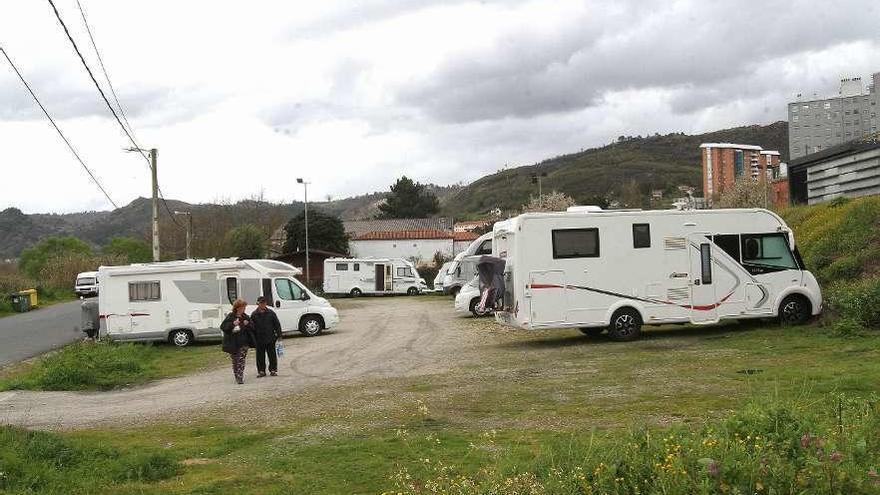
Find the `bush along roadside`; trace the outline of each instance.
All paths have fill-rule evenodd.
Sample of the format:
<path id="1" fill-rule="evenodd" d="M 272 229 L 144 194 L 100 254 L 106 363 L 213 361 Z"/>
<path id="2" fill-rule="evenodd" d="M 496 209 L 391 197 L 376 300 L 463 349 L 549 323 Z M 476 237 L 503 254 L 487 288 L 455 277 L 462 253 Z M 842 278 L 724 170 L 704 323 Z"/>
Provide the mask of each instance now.
<path id="1" fill-rule="evenodd" d="M 153 370 L 158 357 L 158 351 L 153 346 L 124 343 L 83 341 L 72 344 L 42 358 L 21 375 L 8 378 L 0 382 L 0 390 L 28 389 L 33 390 L 105 390 L 133 383 L 141 383 L 153 377 Z"/>
<path id="2" fill-rule="evenodd" d="M 669 429 L 646 428 L 590 434 L 575 434 L 562 438 L 554 434 L 550 440 L 541 441 L 532 461 L 511 462 L 507 455 L 521 447 L 516 439 L 507 441 L 504 433 L 492 430 L 472 439 L 469 454 L 450 459 L 442 454 L 442 435 L 429 435 L 423 440 L 414 432 L 397 435 L 403 450 L 418 455 L 399 465 L 388 481 L 392 488 L 386 494 L 433 494 L 437 493 L 476 494 L 636 494 L 660 493 L 671 495 L 728 493 L 733 494 L 807 493 L 812 494 L 880 494 L 880 404 L 877 397 L 859 398 L 836 396 L 824 401 L 801 404 L 783 403 L 753 403 L 728 417 L 697 428 L 682 426 Z M 475 468 L 469 458 L 489 456 L 489 462 Z"/>
<path id="3" fill-rule="evenodd" d="M 39 493 L 54 494 L 91 493 L 97 488 L 104 488 L 123 483 L 150 483 L 170 478 L 178 474 L 181 469 L 176 459 L 166 452 L 149 450 L 127 451 L 93 445 L 53 433 L 32 431 L 3 425 L 0 429 L 0 491 L 11 493 Z"/>

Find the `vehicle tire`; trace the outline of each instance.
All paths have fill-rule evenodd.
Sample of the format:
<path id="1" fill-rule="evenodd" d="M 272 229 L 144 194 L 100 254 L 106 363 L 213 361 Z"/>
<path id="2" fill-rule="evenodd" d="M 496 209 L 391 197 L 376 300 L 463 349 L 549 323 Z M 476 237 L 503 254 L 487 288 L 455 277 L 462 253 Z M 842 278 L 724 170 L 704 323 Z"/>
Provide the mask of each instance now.
<path id="1" fill-rule="evenodd" d="M 807 298 L 799 294 L 792 294 L 784 298 L 780 304 L 778 312 L 779 321 L 784 325 L 800 325 L 805 323 L 809 320 L 811 313 L 811 305 Z"/>
<path id="2" fill-rule="evenodd" d="M 605 332 L 606 328 L 600 327 L 584 327 L 578 329 L 585 335 L 592 338 L 596 338 L 600 336 Z"/>
<path id="3" fill-rule="evenodd" d="M 407 295 L 412 296 L 418 295 L 419 293 L 419 289 L 416 287 L 410 287 L 407 291 Z"/>
<path id="4" fill-rule="evenodd" d="M 188 330 L 180 329 L 172 331 L 169 335 L 169 342 L 178 347 L 185 347 L 191 345 L 194 339 L 192 333 Z"/>
<path id="5" fill-rule="evenodd" d="M 362 291 L 358 288 L 353 288 L 352 290 L 351 288 L 350 295 L 352 297 L 359 297 L 362 295 Z"/>
<path id="6" fill-rule="evenodd" d="M 307 315 L 302 318 L 300 322 L 299 331 L 304 335 L 308 337 L 313 337 L 319 335 L 324 329 L 324 324 L 322 318 L 312 315 Z"/>
<path id="7" fill-rule="evenodd" d="M 613 315 L 608 330 L 608 334 L 611 339 L 617 341 L 631 341 L 636 339 L 640 336 L 642 323 L 641 315 L 634 308 L 620 308 Z"/>
<path id="8" fill-rule="evenodd" d="M 478 311 L 477 307 L 481 299 L 476 297 L 471 300 L 469 305 L 469 309 L 473 316 L 478 318 L 487 316 L 491 314 L 491 310 L 482 312 Z"/>

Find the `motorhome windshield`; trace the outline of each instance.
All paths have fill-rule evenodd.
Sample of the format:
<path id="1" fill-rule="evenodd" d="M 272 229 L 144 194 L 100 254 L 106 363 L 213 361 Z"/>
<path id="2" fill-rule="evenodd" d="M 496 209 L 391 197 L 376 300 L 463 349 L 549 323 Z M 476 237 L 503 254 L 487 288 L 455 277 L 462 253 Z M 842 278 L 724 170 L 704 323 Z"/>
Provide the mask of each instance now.
<path id="1" fill-rule="evenodd" d="M 85 277 L 81 278 L 76 279 L 76 285 L 94 285 L 97 283 L 96 278 L 90 277 Z"/>
<path id="2" fill-rule="evenodd" d="M 779 233 L 761 233 L 757 234 L 721 234 L 713 236 L 713 242 L 735 260 L 740 262 L 750 273 L 755 274 L 791 269 L 799 269 L 799 266 L 789 246 L 787 234 Z"/>

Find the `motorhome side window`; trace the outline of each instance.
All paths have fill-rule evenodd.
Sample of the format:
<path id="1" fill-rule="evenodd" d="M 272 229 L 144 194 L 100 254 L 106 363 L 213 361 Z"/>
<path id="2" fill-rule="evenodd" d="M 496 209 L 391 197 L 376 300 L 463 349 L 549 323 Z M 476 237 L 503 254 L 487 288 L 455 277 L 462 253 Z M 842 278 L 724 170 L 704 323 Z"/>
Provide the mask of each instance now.
<path id="1" fill-rule="evenodd" d="M 360 264 L 358 263 L 354 263 L 353 266 L 353 271 L 360 271 Z"/>
<path id="2" fill-rule="evenodd" d="M 632 224 L 633 236 L 633 248 L 648 248 L 651 246 L 650 231 L 650 224 Z"/>
<path id="3" fill-rule="evenodd" d="M 148 281 L 146 282 L 130 282 L 128 286 L 129 288 L 129 302 L 152 301 L 157 301 L 161 299 L 160 282 L 158 281 Z"/>
<path id="4" fill-rule="evenodd" d="M 346 263 L 337 263 L 336 266 L 336 270 L 339 271 L 347 271 L 348 269 L 348 264 Z"/>
<path id="5" fill-rule="evenodd" d="M 711 245 L 708 243 L 703 243 L 700 245 L 701 261 L 701 280 L 703 285 L 708 285 L 712 284 L 711 250 Z"/>
<path id="6" fill-rule="evenodd" d="M 585 229 L 574 229 L 552 230 L 552 246 L 554 259 L 593 257 L 599 257 L 599 236 L 597 228 L 589 228 Z"/>
<path id="7" fill-rule="evenodd" d="M 412 277 L 414 276 L 412 271 L 411 268 L 407 267 L 397 267 L 397 276 L 400 277 Z"/>
<path id="8" fill-rule="evenodd" d="M 492 255 L 492 239 L 487 239 L 482 243 L 476 251 L 474 255 Z"/>
<path id="9" fill-rule="evenodd" d="M 284 300 L 300 300 L 302 297 L 302 291 L 299 285 L 288 279 L 276 279 L 275 281 L 276 291 L 278 298 Z"/>
<path id="10" fill-rule="evenodd" d="M 771 234 L 741 234 L 742 264 L 750 271 L 760 273 L 764 272 L 798 268 L 788 244 L 787 235 L 779 233 Z"/>
<path id="11" fill-rule="evenodd" d="M 738 262 L 740 262 L 740 240 L 738 234 L 723 234 L 713 236 L 713 240 L 714 244 L 724 251 L 732 258 Z"/>

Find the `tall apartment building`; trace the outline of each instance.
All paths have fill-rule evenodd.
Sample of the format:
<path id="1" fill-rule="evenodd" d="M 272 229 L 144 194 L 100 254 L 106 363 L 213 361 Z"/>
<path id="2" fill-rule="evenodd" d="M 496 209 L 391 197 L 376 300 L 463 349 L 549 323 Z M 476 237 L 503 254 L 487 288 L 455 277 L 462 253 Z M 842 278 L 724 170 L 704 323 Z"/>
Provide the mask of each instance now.
<path id="1" fill-rule="evenodd" d="M 780 170 L 779 151 L 763 150 L 762 146 L 727 143 L 704 143 L 700 145 L 702 158 L 703 190 L 706 200 L 710 203 L 728 188 L 732 186 L 738 178 L 746 176 L 756 180 L 773 180 L 785 175 L 784 170 Z"/>
<path id="2" fill-rule="evenodd" d="M 878 113 L 880 113 L 880 72 L 873 74 L 871 84 L 866 88 L 860 78 L 842 79 L 838 96 L 823 99 L 801 100 L 788 104 L 789 142 L 790 159 L 793 160 L 815 152 L 877 132 L 878 128 Z"/>

